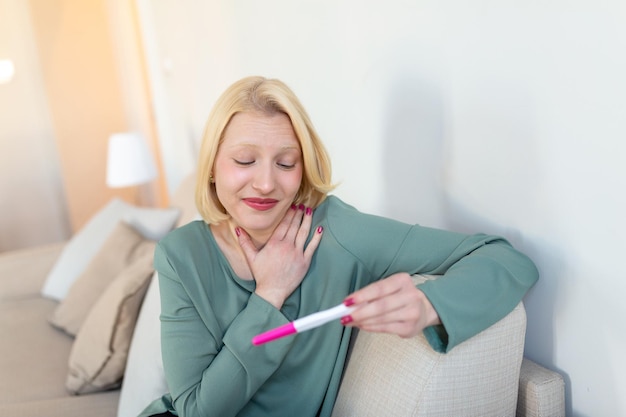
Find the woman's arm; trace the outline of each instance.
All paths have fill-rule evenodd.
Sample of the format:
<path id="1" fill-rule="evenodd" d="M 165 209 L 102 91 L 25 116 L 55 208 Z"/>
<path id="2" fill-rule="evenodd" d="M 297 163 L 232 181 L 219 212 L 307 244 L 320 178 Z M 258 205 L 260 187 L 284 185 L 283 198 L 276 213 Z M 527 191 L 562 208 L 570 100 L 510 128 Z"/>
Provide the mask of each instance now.
<path id="1" fill-rule="evenodd" d="M 517 251 L 506 241 L 498 237 L 482 235 L 467 235 L 415 226 L 406 236 L 389 270 L 388 278 L 369 285 L 349 296 L 349 302 L 361 306 L 347 320 L 353 325 L 367 330 L 393 333 L 407 338 L 423 331 L 434 349 L 445 352 L 495 323 L 511 311 L 515 307 L 538 278 L 537 269 L 528 257 Z M 416 288 L 409 284 L 410 277 L 407 273 L 442 274 L 442 278 L 427 281 Z"/>
<path id="2" fill-rule="evenodd" d="M 339 239 L 340 244 L 355 256 L 369 272 L 370 289 L 367 285 L 347 297 L 360 306 L 346 321 L 352 320 L 351 325 L 407 336 L 418 333 L 422 330 L 435 350 L 445 352 L 493 324 L 508 314 L 522 299 L 538 278 L 538 272 L 533 262 L 500 237 L 480 234 L 468 235 L 437 229 L 409 225 L 390 219 L 361 213 L 335 198 L 332 208 L 328 210 L 328 232 Z M 409 288 L 406 274 L 418 274 L 444 275 L 436 280 L 429 280 L 415 288 Z M 392 280 L 378 280 L 394 277 L 396 273 L 402 275 Z M 431 325 L 439 319 L 442 325 Z"/>
<path id="3" fill-rule="evenodd" d="M 286 323 L 287 319 L 278 310 L 255 294 L 251 294 L 247 304 L 226 329 L 221 329 L 217 321 L 210 322 L 202 319 L 185 288 L 171 268 L 162 266 L 164 253 L 156 256 L 159 267 L 159 280 L 162 300 L 161 329 L 163 360 L 166 378 L 174 406 L 181 416 L 233 416 L 245 405 L 256 391 L 277 368 L 288 351 L 292 341 L 288 339 L 261 348 L 252 346 L 250 340 L 260 329 L 270 328 Z"/>

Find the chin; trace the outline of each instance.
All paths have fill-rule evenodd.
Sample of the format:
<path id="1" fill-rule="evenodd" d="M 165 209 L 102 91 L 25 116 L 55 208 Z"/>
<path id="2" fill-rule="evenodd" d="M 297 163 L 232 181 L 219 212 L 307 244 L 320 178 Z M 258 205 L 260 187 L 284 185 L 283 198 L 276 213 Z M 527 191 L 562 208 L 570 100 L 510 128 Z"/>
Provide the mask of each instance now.
<path id="1" fill-rule="evenodd" d="M 237 224 L 249 233 L 252 232 L 262 233 L 265 232 L 273 232 L 276 226 L 280 223 L 280 219 L 276 219 L 273 215 L 271 219 L 267 218 L 258 218 L 258 216 L 251 215 L 247 215 L 239 218 L 233 218 L 236 224 Z"/>

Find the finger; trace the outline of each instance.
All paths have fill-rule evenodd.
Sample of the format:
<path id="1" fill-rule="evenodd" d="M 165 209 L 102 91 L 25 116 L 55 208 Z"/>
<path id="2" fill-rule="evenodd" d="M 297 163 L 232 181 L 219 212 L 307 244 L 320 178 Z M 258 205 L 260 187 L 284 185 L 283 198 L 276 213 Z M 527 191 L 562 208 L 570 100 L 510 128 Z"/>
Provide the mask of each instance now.
<path id="1" fill-rule="evenodd" d="M 398 335 L 402 337 L 410 337 L 419 333 L 424 328 L 420 324 L 419 317 L 414 317 L 414 314 L 410 313 L 405 309 L 402 308 L 383 314 L 363 319 L 354 318 L 355 313 L 343 319 L 342 324 L 348 326 L 355 327 L 368 332 L 388 333 Z"/>
<path id="2" fill-rule="evenodd" d="M 341 322 L 367 331 L 393 333 L 405 337 L 410 337 L 420 333 L 426 326 L 441 324 L 438 314 L 423 292 L 412 286 L 408 288 L 402 288 L 397 292 L 383 298 L 378 299 L 366 304 L 361 304 L 349 317 Z M 404 282 L 403 278 L 398 281 Z"/>
<path id="3" fill-rule="evenodd" d="M 375 322 L 392 322 L 403 319 L 406 314 L 403 310 L 410 306 L 410 302 L 409 297 L 398 291 L 364 304 L 357 304 L 358 308 L 352 312 L 352 318 L 359 327 L 365 324 Z"/>
<path id="4" fill-rule="evenodd" d="M 258 252 L 250 237 L 245 230 L 239 227 L 235 227 L 235 232 L 237 236 L 238 242 L 249 264 L 253 262 Z"/>
<path id="5" fill-rule="evenodd" d="M 312 209 L 307 207 L 304 211 L 304 215 L 301 222 L 296 234 L 295 241 L 296 246 L 300 248 L 304 248 L 304 246 L 309 234 L 312 222 Z"/>
<path id="6" fill-rule="evenodd" d="M 419 333 L 416 329 L 410 322 L 404 321 L 399 321 L 397 322 L 388 323 L 380 324 L 375 324 L 360 326 L 358 327 L 362 330 L 369 332 L 383 333 L 394 334 L 404 338 L 407 338 L 415 336 Z"/>
<path id="7" fill-rule="evenodd" d="M 304 216 L 305 210 L 304 206 L 301 204 L 293 211 L 295 212 L 287 229 L 284 238 L 285 239 L 290 242 L 295 242 L 297 234 L 302 222 Z"/>
<path id="8" fill-rule="evenodd" d="M 318 226 L 318 227 L 312 237 L 304 252 L 305 259 L 310 262 L 314 253 L 319 245 L 322 237 L 323 231 L 324 230 L 322 226 Z"/>
<path id="9" fill-rule="evenodd" d="M 420 312 L 419 305 L 409 297 L 405 297 L 401 295 L 396 295 L 377 302 L 371 303 L 353 312 L 353 320 L 359 327 L 377 324 L 381 325 L 400 322 L 414 322 L 419 320 Z"/>
<path id="10" fill-rule="evenodd" d="M 374 332 L 393 333 L 405 337 L 413 336 L 422 331 L 425 326 L 421 311 L 416 303 L 414 303 L 386 313 L 363 320 L 353 320 L 354 325 L 365 331 Z"/>
<path id="11" fill-rule="evenodd" d="M 409 274 L 396 274 L 386 278 L 375 282 L 349 295 L 346 299 L 345 303 L 357 304 L 368 303 L 387 296 L 396 292 L 400 291 L 408 285 L 412 285 L 412 284 Z"/>
<path id="12" fill-rule="evenodd" d="M 298 211 L 296 206 L 292 205 L 290 209 L 286 212 L 281 221 L 276 228 L 273 233 L 270 239 L 282 240 L 285 239 L 291 224 Z"/>

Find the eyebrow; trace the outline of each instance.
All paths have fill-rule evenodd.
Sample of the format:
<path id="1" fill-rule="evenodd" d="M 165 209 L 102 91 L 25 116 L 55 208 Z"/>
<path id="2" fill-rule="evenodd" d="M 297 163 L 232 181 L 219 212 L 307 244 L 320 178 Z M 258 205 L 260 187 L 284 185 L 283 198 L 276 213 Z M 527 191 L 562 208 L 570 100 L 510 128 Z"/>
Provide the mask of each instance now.
<path id="1" fill-rule="evenodd" d="M 232 144 L 226 147 L 232 148 L 243 147 L 257 148 L 260 146 L 258 145 L 253 143 L 243 142 L 244 143 L 240 143 Z M 300 150 L 299 146 L 289 145 L 284 145 L 280 147 L 280 149 L 285 150 L 292 150 L 300 151 Z"/>

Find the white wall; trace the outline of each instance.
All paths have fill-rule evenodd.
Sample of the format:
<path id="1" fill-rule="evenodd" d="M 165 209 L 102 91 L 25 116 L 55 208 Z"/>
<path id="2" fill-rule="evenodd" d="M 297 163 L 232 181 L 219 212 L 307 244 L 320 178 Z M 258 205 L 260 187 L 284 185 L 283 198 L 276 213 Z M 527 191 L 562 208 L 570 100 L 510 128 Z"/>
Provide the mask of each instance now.
<path id="1" fill-rule="evenodd" d="M 53 128 L 42 78 L 27 1 L 19 0 L 0 0 L 0 59 L 12 59 L 15 64 L 15 76 L 10 83 L 0 84 L 0 252 L 64 240 L 70 236 L 70 228 Z"/>
<path id="2" fill-rule="evenodd" d="M 158 120 L 171 190 L 192 167 L 198 142 L 210 107 L 223 88 L 244 75 L 258 74 L 281 78 L 298 93 L 334 158 L 335 180 L 342 182 L 337 194 L 362 210 L 395 217 L 402 220 L 451 229 L 502 234 L 535 260 L 543 277 L 526 298 L 528 317 L 527 356 L 565 375 L 568 416 L 626 415 L 626 366 L 626 308 L 622 298 L 626 290 L 626 269 L 623 262 L 626 202 L 626 3 L 617 0 L 520 2 L 508 1 L 289 1 L 138 1 L 148 48 Z"/>

